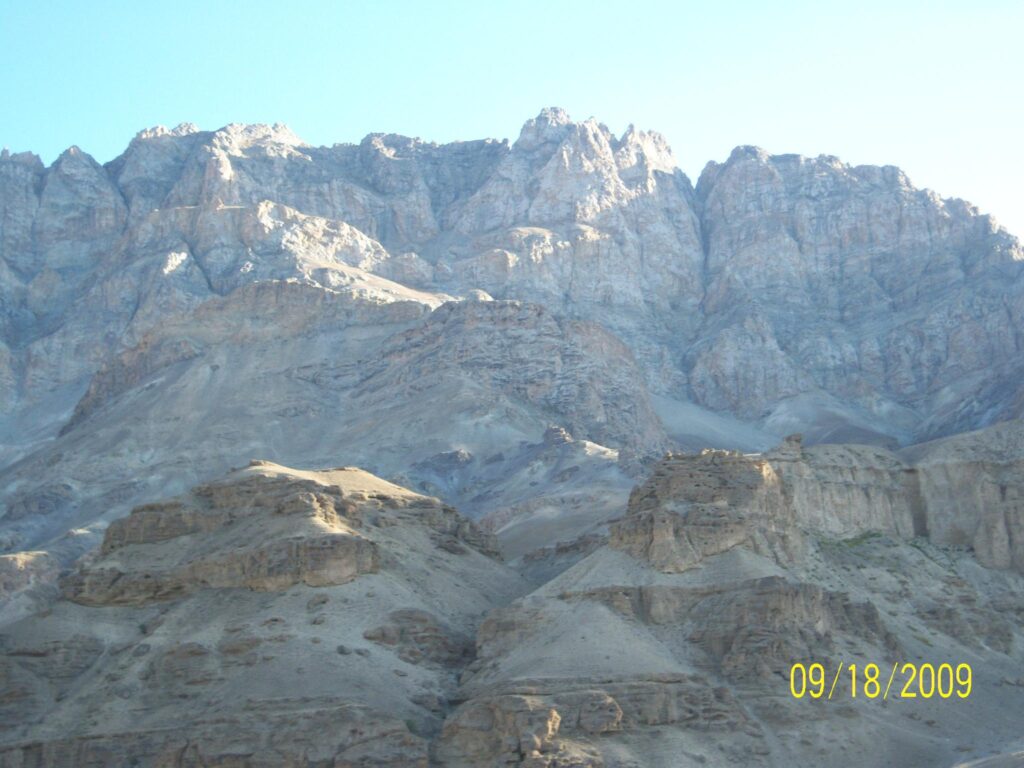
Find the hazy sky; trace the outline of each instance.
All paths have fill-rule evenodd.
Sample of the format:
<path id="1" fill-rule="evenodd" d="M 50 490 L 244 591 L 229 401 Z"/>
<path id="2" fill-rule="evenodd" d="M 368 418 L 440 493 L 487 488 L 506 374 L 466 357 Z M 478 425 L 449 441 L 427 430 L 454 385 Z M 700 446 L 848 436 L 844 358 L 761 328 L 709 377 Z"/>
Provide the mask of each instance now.
<path id="1" fill-rule="evenodd" d="M 594 116 L 618 133 L 629 123 L 666 134 L 683 169 L 695 179 L 707 160 L 723 160 L 736 144 L 757 144 L 774 153 L 835 154 L 849 163 L 899 164 L 917 185 L 969 200 L 1024 237 L 1024 206 L 1017 188 L 1024 175 L 1024 53 L 1024 2 L 744 2 L 586 2 L 473 0 L 464 2 L 221 1 L 60 2 L 0 0 L 0 146 L 37 152 L 48 163 L 72 143 L 104 162 L 118 155 L 141 127 L 189 121 L 211 130 L 230 122 L 285 122 L 311 144 L 357 141 L 369 131 L 397 132 L 437 141 L 489 137 L 515 138 L 523 121 L 551 104 L 565 107 L 576 120 Z"/>

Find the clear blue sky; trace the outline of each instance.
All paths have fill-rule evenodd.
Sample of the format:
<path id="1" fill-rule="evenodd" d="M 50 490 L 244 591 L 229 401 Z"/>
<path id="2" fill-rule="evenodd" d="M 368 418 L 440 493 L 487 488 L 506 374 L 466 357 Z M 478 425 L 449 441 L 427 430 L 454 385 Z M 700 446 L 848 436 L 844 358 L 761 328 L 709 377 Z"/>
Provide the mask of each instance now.
<path id="1" fill-rule="evenodd" d="M 232 122 L 284 122 L 314 145 L 357 140 L 371 131 L 397 132 L 437 141 L 516 136 L 523 121 L 549 105 L 564 106 L 576 120 L 594 116 L 619 133 L 629 122 L 665 133 L 683 169 L 695 178 L 707 160 L 723 160 L 737 144 L 757 144 L 775 153 L 834 154 L 851 163 L 900 164 L 916 184 L 970 200 L 1024 237 L 1024 204 L 1017 188 L 1024 176 L 1024 38 L 1024 2 L 720 2 L 493 2 L 299 0 L 66 2 L 0 0 L 0 146 L 38 152 L 47 163 L 73 143 L 103 161 L 113 159 L 141 127 L 190 121 L 211 129 Z"/>

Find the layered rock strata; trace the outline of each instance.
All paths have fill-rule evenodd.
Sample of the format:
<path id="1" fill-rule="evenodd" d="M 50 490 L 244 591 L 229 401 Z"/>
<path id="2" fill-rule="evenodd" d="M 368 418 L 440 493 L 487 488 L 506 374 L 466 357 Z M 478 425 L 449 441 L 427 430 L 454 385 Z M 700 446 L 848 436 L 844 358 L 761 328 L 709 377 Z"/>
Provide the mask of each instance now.
<path id="1" fill-rule="evenodd" d="M 795 438 L 766 456 L 717 451 L 667 457 L 633 493 L 623 518 L 611 526 L 609 541 L 530 594 L 491 614 L 478 631 L 476 658 L 461 676 L 460 705 L 445 723 L 436 752 L 447 766 L 629 766 L 811 764 L 828 766 L 910 764 L 950 765 L 1003 745 L 1009 753 L 1016 737 L 1015 717 L 1007 709 L 1024 701 L 1012 681 L 1024 654 L 1024 581 L 1017 573 L 986 571 L 965 550 L 936 546 L 898 527 L 911 519 L 909 504 L 900 501 L 904 468 L 897 458 L 866 447 L 802 449 Z M 923 663 L 952 658 L 975 658 L 975 712 L 966 720 L 944 702 L 852 698 L 845 676 L 835 700 L 794 699 L 789 691 L 791 665 L 821 663 L 831 676 L 840 665 Z M 859 485 L 881 472 L 891 472 L 890 505 L 877 510 L 870 499 L 844 511 L 845 534 L 816 526 L 821 501 L 864 494 Z M 838 464 L 862 453 L 868 459 L 858 468 Z"/>
<path id="2" fill-rule="evenodd" d="M 573 122 L 563 110 L 548 109 L 526 123 L 516 140 L 439 144 L 375 133 L 356 145 L 309 147 L 284 126 L 230 126 L 207 132 L 190 125 L 142 131 L 119 158 L 103 166 L 75 147 L 47 167 L 28 152 L 0 157 L 0 489 L 0 539 L 8 552 L 54 547 L 61 534 L 201 483 L 257 454 L 308 467 L 344 459 L 419 484 L 414 467 L 432 457 L 464 449 L 475 456 L 459 492 L 445 498 L 474 514 L 486 512 L 487 460 L 539 441 L 551 423 L 607 449 L 634 479 L 675 440 L 680 443 L 761 450 L 789 432 L 803 431 L 809 440 L 905 444 L 1020 416 L 1024 259 L 1018 241 L 968 204 L 914 188 L 901 171 L 739 147 L 722 163 L 709 163 L 695 187 L 682 173 L 662 136 L 632 128 L 616 136 L 596 120 Z M 76 481 L 52 519 L 34 529 L 15 513 L 26 500 L 50 494 L 40 466 Z M 348 417 L 383 404 L 430 439 L 417 451 Z M 145 455 L 147 482 L 125 480 L 124 463 Z M 539 491 L 531 498 L 500 498 L 492 507 L 545 507 Z M 326 414 L 341 415 L 339 428 L 321 435 Z M 621 478 L 604 486 L 619 494 Z"/>
<path id="3" fill-rule="evenodd" d="M 1 638 L 0 766 L 83 766 L 304 765 L 427 767 L 432 737 L 439 733 L 458 671 L 473 653 L 470 637 L 483 612 L 523 591 L 522 579 L 496 561 L 493 540 L 437 499 L 415 494 L 353 467 L 304 473 L 267 462 L 257 462 L 175 500 L 144 506 L 110 526 L 101 549 L 62 580 L 63 598 L 47 611 L 7 626 Z"/>

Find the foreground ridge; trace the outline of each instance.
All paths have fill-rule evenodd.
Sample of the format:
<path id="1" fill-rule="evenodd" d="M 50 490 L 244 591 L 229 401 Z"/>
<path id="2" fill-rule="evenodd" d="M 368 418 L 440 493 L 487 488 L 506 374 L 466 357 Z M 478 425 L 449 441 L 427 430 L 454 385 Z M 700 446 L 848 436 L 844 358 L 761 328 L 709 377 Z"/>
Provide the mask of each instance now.
<path id="1" fill-rule="evenodd" d="M 494 539 L 437 499 L 407 490 L 354 467 L 304 472 L 261 460 L 175 499 L 142 506 L 109 526 L 102 547 L 61 580 L 62 600 L 6 628 L 0 665 L 8 687 L 0 765 L 193 764 L 397 766 L 668 766 L 684 755 L 708 765 L 762 765 L 766 761 L 877 764 L 926 760 L 946 765 L 1016 738 L 1024 606 L 1024 575 L 980 568 L 970 552 L 916 538 L 903 467 L 891 453 L 864 446 L 803 447 L 797 436 L 762 456 L 722 451 L 667 455 L 635 489 L 607 540 L 537 587 L 497 558 Z M 895 702 L 884 724 L 872 712 L 884 704 L 870 700 L 830 702 L 808 720 L 805 703 L 791 698 L 786 687 L 792 663 L 920 662 L 968 658 L 975 671 L 972 711 L 987 722 L 984 734 L 972 729 L 948 702 L 924 702 L 931 725 L 923 725 L 919 703 Z M 878 503 L 845 504 L 843 520 L 821 518 L 820 500 L 863 497 L 865 493 L 889 493 L 887 517 L 877 517 Z M 933 452 L 962 457 L 963 447 L 943 441 Z"/>

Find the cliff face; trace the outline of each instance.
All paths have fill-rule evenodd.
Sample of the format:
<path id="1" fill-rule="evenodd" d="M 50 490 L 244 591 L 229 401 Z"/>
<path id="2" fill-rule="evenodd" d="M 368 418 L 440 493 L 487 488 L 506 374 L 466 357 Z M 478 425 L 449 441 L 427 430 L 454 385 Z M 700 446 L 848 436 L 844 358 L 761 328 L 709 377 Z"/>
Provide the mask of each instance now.
<path id="1" fill-rule="evenodd" d="M 880 448 L 855 445 L 821 445 L 803 449 L 799 435 L 791 437 L 778 447 L 760 456 L 710 450 L 694 455 L 669 455 L 646 482 L 632 491 L 627 517 L 613 528 L 612 544 L 670 571 L 692 569 L 707 553 L 726 551 L 741 544 L 781 560 L 800 549 L 800 538 L 779 537 L 781 531 L 811 531 L 820 536 L 847 539 L 868 535 L 883 535 L 904 540 L 927 538 L 937 545 L 971 552 L 988 568 L 1021 570 L 1021 516 L 1020 489 L 1024 482 L 1020 442 L 1024 426 L 1018 421 L 917 446 L 898 455 Z M 705 538 L 703 531 L 713 531 L 713 539 Z"/>
<path id="2" fill-rule="evenodd" d="M 988 567 L 1021 569 L 1024 559 L 1024 503 L 1020 492 L 1024 474 L 1024 434 L 1020 422 L 1007 422 L 985 430 L 963 434 L 906 449 L 903 454 L 915 464 L 920 478 L 920 494 L 927 511 L 928 537 L 945 544 L 971 547 L 980 561 Z"/>
<path id="3" fill-rule="evenodd" d="M 593 120 L 575 124 L 561 110 L 546 110 L 525 125 L 515 143 L 480 141 L 440 146 L 392 135 L 369 135 L 361 144 L 311 148 L 281 126 L 233 126 L 207 133 L 190 126 L 141 132 L 122 155 L 103 168 L 74 147 L 47 170 L 31 155 L 4 157 L 0 177 L 3 337 L 17 385 L 7 407 L 37 401 L 54 388 L 89 377 L 104 354 L 133 341 L 172 311 L 252 281 L 296 277 L 331 286 L 369 280 L 359 269 L 414 288 L 462 296 L 473 290 L 545 305 L 559 314 L 600 323 L 636 350 L 646 382 L 656 390 L 750 419 L 768 416 L 790 397 L 827 396 L 864 411 L 861 428 L 891 420 L 890 433 L 902 438 L 975 426 L 1013 408 L 1011 384 L 1022 330 L 1021 249 L 1013 238 L 967 204 L 915 189 L 895 167 L 849 167 L 830 157 L 773 156 L 752 147 L 739 147 L 724 164 L 709 163 L 694 190 L 660 135 L 629 129 L 619 138 Z M 953 390 L 960 395 L 955 412 L 944 404 Z"/>
<path id="4" fill-rule="evenodd" d="M 672 441 L 762 450 L 795 430 L 812 442 L 909 443 L 1022 414 L 1020 355 L 1024 294 L 1024 259 L 1018 242 L 967 204 L 914 189 L 895 168 L 849 167 L 830 157 L 773 156 L 747 146 L 706 169 L 694 189 L 660 136 L 631 128 L 618 137 L 592 119 L 578 124 L 553 108 L 528 121 L 512 144 L 491 140 L 440 145 L 392 135 L 371 135 L 357 145 L 309 147 L 284 127 L 231 125 L 212 133 L 189 125 L 141 132 L 120 157 L 103 167 L 74 147 L 48 168 L 28 153 L 0 157 L 0 464 L 6 548 L 19 551 L 60 534 L 60 521 L 37 525 L 13 514 L 31 498 L 49 498 L 45 512 L 79 524 L 183 488 L 181 476 L 197 482 L 260 454 L 307 466 L 350 460 L 417 483 L 434 481 L 416 470 L 455 450 L 471 454 L 449 498 L 480 514 L 507 507 L 540 509 L 549 487 L 487 503 L 498 465 L 508 468 L 553 425 L 609 450 L 586 459 L 622 470 L 602 485 L 617 498 Z M 116 467 L 126 460 L 147 466 L 149 480 L 128 479 Z M 41 466 L 65 478 L 63 490 L 47 487 Z"/>
<path id="5" fill-rule="evenodd" d="M 1024 521 L 1020 492 L 1024 482 L 1023 423 L 1016 421 L 920 445 L 896 453 L 877 447 L 854 445 L 821 445 L 803 448 L 800 436 L 791 436 L 780 446 L 759 456 L 709 450 L 699 455 L 670 456 L 630 498 L 628 517 L 614 529 L 613 544 L 671 570 L 687 570 L 699 562 L 707 551 L 724 551 L 742 544 L 770 556 L 799 550 L 799 539 L 779 538 L 779 531 L 801 530 L 840 540 L 880 534 L 902 540 L 927 539 L 936 545 L 971 552 L 984 567 L 1024 572 L 1021 546 Z M 702 536 L 704 529 L 715 532 L 712 541 Z M 628 532 L 640 525 L 640 540 Z M 724 522 L 738 514 L 732 525 Z"/>
<path id="6" fill-rule="evenodd" d="M 919 432 L 954 431 L 981 424 L 976 399 L 981 380 L 1006 379 L 1016 367 L 1021 335 L 1021 247 L 963 201 L 941 200 L 931 192 L 914 189 L 898 168 L 850 167 L 830 157 L 771 156 L 755 148 L 738 148 L 724 165 L 708 164 L 696 189 L 702 205 L 708 276 L 704 306 L 711 326 L 697 346 L 694 376 L 703 402 L 757 416 L 784 397 L 822 389 L 846 402 L 855 402 L 891 419 L 897 427 Z M 745 380 L 720 363 L 746 354 Z M 957 387 L 956 409 L 942 402 Z M 988 405 L 1004 409 L 1008 403 L 1002 400 Z"/>

